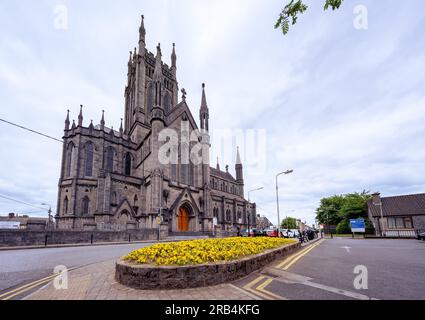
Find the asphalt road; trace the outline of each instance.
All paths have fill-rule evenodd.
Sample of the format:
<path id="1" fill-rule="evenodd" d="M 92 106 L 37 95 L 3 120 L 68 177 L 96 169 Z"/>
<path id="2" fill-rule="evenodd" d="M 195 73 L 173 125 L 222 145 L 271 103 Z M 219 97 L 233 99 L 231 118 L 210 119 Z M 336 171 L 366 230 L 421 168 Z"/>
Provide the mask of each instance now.
<path id="1" fill-rule="evenodd" d="M 48 276 L 52 275 L 55 267 L 61 265 L 66 266 L 68 269 L 113 259 L 117 259 L 136 249 L 150 245 L 148 242 L 141 244 L 132 244 L 80 247 L 56 248 L 33 249 L 25 250 L 0 251 L 0 293 L 8 290 Z"/>
<path id="2" fill-rule="evenodd" d="M 349 239 L 328 239 L 321 243 L 301 257 L 291 265 L 287 263 L 287 269 L 281 266 L 278 270 L 274 267 L 252 276 L 238 284 L 242 288 L 250 283 L 255 292 L 259 291 L 263 298 L 279 299 L 279 297 L 294 300 L 335 300 L 358 299 L 402 300 L 407 299 L 425 299 L 425 242 L 413 240 L 399 240 L 375 239 L 365 240 Z M 367 268 L 367 290 L 357 290 L 354 285 L 354 280 L 359 275 L 354 273 L 355 266 L 363 266 Z"/>

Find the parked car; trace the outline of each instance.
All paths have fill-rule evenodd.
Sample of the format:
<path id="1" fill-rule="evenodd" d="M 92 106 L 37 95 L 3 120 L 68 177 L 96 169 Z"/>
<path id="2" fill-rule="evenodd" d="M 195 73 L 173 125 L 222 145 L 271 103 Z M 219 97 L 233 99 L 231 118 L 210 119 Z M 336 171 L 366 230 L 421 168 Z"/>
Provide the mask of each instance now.
<path id="1" fill-rule="evenodd" d="M 258 229 L 256 230 L 255 231 L 255 236 L 258 237 L 263 237 L 267 236 L 267 234 L 266 230 L 262 229 Z"/>
<path id="2" fill-rule="evenodd" d="M 265 230 L 266 231 L 266 235 L 269 237 L 278 237 L 278 233 L 277 228 L 273 227 L 269 228 Z"/>
<path id="3" fill-rule="evenodd" d="M 425 241 L 425 231 L 419 231 L 417 237 L 418 240 L 422 240 Z"/>
<path id="4" fill-rule="evenodd" d="M 240 232 L 241 237 L 255 237 L 256 235 L 256 230 L 254 229 L 245 229 Z"/>

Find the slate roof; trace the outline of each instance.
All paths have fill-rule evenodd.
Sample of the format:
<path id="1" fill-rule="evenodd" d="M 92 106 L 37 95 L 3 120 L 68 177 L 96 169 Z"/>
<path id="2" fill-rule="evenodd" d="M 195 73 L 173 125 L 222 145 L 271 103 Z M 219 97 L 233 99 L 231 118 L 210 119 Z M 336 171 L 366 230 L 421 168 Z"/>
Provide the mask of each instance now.
<path id="1" fill-rule="evenodd" d="M 387 217 L 390 216 L 408 216 L 425 215 L 425 193 L 423 194 L 418 194 L 398 196 L 389 197 L 385 197 L 381 198 L 383 215 Z M 368 203 L 368 208 L 371 213 L 373 217 L 381 217 L 380 206 L 378 205 L 374 205 L 371 199 Z"/>
<path id="2" fill-rule="evenodd" d="M 210 174 L 221 178 L 232 182 L 236 182 L 236 179 L 228 172 L 224 172 L 215 168 L 211 167 L 210 170 Z"/>

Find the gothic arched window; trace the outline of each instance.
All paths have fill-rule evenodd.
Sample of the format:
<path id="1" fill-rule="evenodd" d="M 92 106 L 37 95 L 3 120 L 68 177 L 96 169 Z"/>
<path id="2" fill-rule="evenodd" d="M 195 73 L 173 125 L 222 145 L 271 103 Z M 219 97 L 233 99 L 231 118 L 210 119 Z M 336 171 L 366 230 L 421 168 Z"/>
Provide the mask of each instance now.
<path id="1" fill-rule="evenodd" d="M 177 181 L 177 164 L 171 164 L 171 178 L 173 181 Z"/>
<path id="2" fill-rule="evenodd" d="M 226 221 L 230 221 L 231 219 L 231 215 L 230 210 L 227 210 L 226 213 Z"/>
<path id="3" fill-rule="evenodd" d="M 125 159 L 125 175 L 130 177 L 132 169 L 131 171 L 132 163 L 131 154 L 129 153 L 127 153 Z"/>
<path id="4" fill-rule="evenodd" d="M 170 110 L 171 108 L 171 102 L 170 95 L 167 91 L 164 96 L 164 110 L 167 115 Z"/>
<path id="5" fill-rule="evenodd" d="M 71 177 L 72 172 L 73 170 L 73 166 L 74 150 L 75 146 L 73 142 L 70 142 L 68 145 L 67 149 L 66 166 L 66 177 Z"/>
<path id="6" fill-rule="evenodd" d="M 113 205 L 117 205 L 117 193 L 115 192 L 112 193 L 111 202 Z"/>
<path id="7" fill-rule="evenodd" d="M 68 210 L 69 204 L 68 197 L 65 197 L 64 201 L 63 210 L 63 214 L 68 214 Z"/>
<path id="8" fill-rule="evenodd" d="M 153 108 L 154 104 L 154 96 L 155 92 L 153 83 L 151 81 L 148 85 L 147 92 L 147 112 L 150 117 L 150 113 Z"/>
<path id="9" fill-rule="evenodd" d="M 86 197 L 88 196 L 84 197 L 82 204 L 82 211 L 83 215 L 88 215 L 90 211 L 90 201 L 88 197 Z"/>
<path id="10" fill-rule="evenodd" d="M 93 153 L 94 149 L 93 147 L 93 143 L 89 142 L 88 142 L 85 147 L 85 176 L 90 177 L 93 175 Z"/>
<path id="11" fill-rule="evenodd" d="M 109 172 L 113 172 L 114 168 L 114 160 L 115 152 L 114 148 L 110 147 L 107 149 L 106 156 L 106 171 Z"/>

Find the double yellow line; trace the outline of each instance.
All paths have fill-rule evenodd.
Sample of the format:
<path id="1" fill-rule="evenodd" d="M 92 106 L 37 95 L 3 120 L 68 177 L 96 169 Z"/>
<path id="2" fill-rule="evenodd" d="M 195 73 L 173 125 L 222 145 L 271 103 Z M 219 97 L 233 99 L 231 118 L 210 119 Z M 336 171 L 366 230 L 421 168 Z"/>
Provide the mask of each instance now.
<path id="1" fill-rule="evenodd" d="M 283 262 L 276 266 L 276 268 L 281 269 L 286 271 L 287 270 L 300 259 L 326 240 L 322 239 L 320 240 L 314 244 L 309 246 L 297 253 L 289 257 L 283 261 Z"/>
<path id="2" fill-rule="evenodd" d="M 60 275 L 60 273 L 57 273 L 39 280 L 29 283 L 17 288 L 7 292 L 0 295 L 0 300 L 9 300 L 14 298 L 15 297 L 25 293 L 33 289 L 46 284 L 53 280 L 56 277 Z M 80 267 L 75 267 L 68 270 L 66 271 L 70 272 Z"/>
<path id="3" fill-rule="evenodd" d="M 266 300 L 287 300 L 287 299 L 281 296 L 275 294 L 267 290 L 266 291 L 266 287 L 272 283 L 273 279 L 265 276 L 260 276 L 254 280 L 243 287 L 243 289 Z"/>

